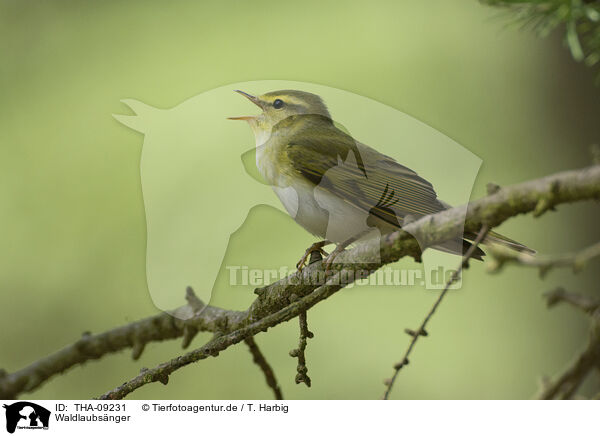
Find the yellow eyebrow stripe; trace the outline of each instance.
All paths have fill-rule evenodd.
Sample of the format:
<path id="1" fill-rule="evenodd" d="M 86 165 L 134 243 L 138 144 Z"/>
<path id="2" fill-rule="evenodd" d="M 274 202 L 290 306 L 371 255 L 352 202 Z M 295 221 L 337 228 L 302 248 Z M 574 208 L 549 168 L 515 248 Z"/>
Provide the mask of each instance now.
<path id="1" fill-rule="evenodd" d="M 277 95 L 265 97 L 262 98 L 262 100 L 268 103 L 273 103 L 276 99 L 280 99 L 284 101 L 284 103 L 305 107 L 307 107 L 306 102 L 294 96 L 285 94 L 280 94 L 282 95 Z"/>

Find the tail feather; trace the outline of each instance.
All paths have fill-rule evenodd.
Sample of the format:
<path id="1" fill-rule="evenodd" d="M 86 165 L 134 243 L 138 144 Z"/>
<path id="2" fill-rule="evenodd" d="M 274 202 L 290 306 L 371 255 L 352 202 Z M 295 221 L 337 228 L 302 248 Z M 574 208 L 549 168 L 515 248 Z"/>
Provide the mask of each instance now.
<path id="1" fill-rule="evenodd" d="M 472 244 L 468 241 L 463 239 L 462 242 L 462 251 L 457 245 L 457 241 L 452 240 L 443 242 L 432 247 L 440 251 L 452 254 L 463 255 L 465 254 Z M 483 260 L 485 253 L 480 247 L 477 247 L 470 258 L 478 260 Z"/>
<path id="2" fill-rule="evenodd" d="M 490 232 L 484 240 L 484 243 L 493 243 L 505 246 L 520 252 L 524 252 L 530 254 L 535 254 L 536 251 L 516 241 L 495 232 Z"/>
<path id="3" fill-rule="evenodd" d="M 483 241 L 483 244 L 497 244 L 508 247 L 517 251 L 535 255 L 536 251 L 514 240 L 495 232 L 489 232 Z M 464 235 L 467 240 L 471 241 L 475 239 L 477 235 L 469 233 Z"/>
<path id="4" fill-rule="evenodd" d="M 523 252 L 534 255 L 536 251 L 516 241 L 495 232 L 490 232 L 483 241 L 483 244 L 497 244 L 505 246 L 520 252 Z M 436 245 L 432 248 L 445 252 L 453 254 L 461 254 L 456 242 L 451 240 Z M 462 255 L 464 255 L 472 244 L 476 237 L 476 235 L 474 234 L 469 233 L 464 235 L 465 239 L 462 242 Z M 482 260 L 485 255 L 485 251 L 478 246 L 470 258 L 477 260 Z"/>

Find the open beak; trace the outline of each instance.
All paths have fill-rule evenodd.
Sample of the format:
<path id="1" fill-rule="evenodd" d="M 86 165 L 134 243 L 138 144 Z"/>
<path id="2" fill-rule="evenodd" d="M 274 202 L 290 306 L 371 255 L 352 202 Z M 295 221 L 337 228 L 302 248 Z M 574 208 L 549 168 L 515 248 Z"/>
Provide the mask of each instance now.
<path id="1" fill-rule="evenodd" d="M 262 106 L 260 102 L 256 97 L 245 92 L 240 90 L 236 90 L 233 92 L 236 92 L 242 95 L 252 102 L 253 103 L 262 109 Z M 226 119 L 233 120 L 243 120 L 248 121 L 256 118 L 256 116 L 241 116 L 237 117 L 229 117 Z"/>

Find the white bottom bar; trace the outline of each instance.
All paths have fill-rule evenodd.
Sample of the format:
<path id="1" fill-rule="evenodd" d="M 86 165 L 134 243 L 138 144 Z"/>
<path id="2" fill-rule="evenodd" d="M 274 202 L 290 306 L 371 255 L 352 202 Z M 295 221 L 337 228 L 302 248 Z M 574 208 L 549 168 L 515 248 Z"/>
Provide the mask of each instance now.
<path id="1" fill-rule="evenodd" d="M 322 434 L 329 431 L 368 434 L 380 429 L 386 433 L 405 433 L 412 436 L 421 434 L 493 435 L 503 436 L 517 434 L 532 435 L 597 434 L 600 430 L 600 401 L 557 401 L 553 402 L 531 401 L 265 401 L 249 400 L 245 401 L 66 401 L 4 402 L 6 408 L 1 420 L 3 427 L 12 423 L 15 434 L 22 435 L 32 434 L 30 430 L 44 428 L 44 418 L 48 424 L 44 435 L 111 434 L 109 435 L 156 434 L 165 432 L 200 433 L 210 435 L 237 432 L 267 436 Z M 50 412 L 49 419 L 43 408 Z"/>

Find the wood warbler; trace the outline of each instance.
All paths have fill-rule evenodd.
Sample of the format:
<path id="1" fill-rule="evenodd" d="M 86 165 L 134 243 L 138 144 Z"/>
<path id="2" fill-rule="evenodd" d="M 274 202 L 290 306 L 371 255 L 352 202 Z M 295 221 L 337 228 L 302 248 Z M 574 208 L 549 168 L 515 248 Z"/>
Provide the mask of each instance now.
<path id="1" fill-rule="evenodd" d="M 414 219 L 448 209 L 449 205 L 438 199 L 432 185 L 412 170 L 400 164 L 395 160 L 354 139 L 335 125 L 324 102 L 318 95 L 296 90 L 280 90 L 256 96 L 237 90 L 262 110 L 259 115 L 228 118 L 247 121 L 255 135 L 256 145 L 256 164 L 261 175 L 273 188 L 289 214 L 303 227 L 311 233 L 323 239 L 308 248 L 296 266 L 301 269 L 312 252 L 324 254 L 322 247 L 333 242 L 337 248 L 326 258 L 325 265 L 327 271 L 335 257 L 349 245 L 373 231 L 382 235 L 398 230 L 408 218 Z M 464 253 L 476 235 L 466 234 L 458 241 L 450 241 L 435 246 L 436 249 L 457 254 Z M 491 231 L 483 243 L 498 243 L 520 251 L 535 252 L 522 244 Z M 484 253 L 479 247 L 473 257 L 480 260 Z"/>

